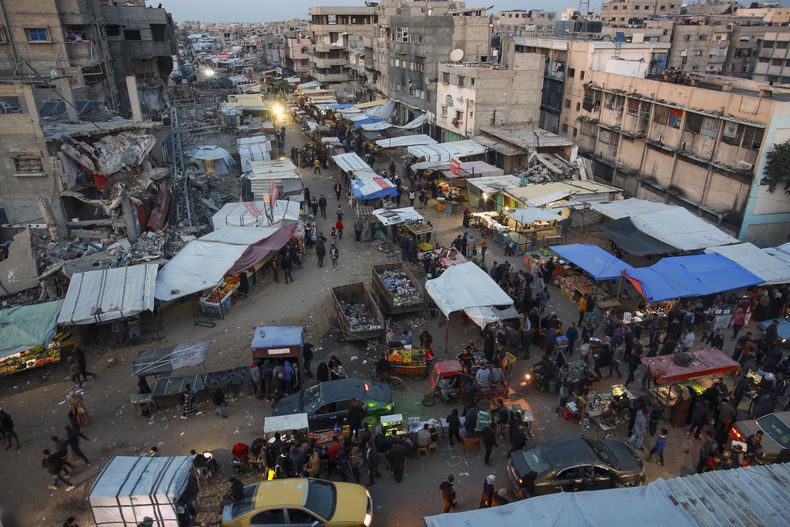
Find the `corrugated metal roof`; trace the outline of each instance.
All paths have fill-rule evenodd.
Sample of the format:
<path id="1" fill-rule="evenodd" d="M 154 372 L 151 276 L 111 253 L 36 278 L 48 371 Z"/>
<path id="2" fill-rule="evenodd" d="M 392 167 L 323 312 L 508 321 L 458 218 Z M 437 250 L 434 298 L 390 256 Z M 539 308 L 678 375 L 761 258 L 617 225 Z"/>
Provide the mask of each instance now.
<path id="1" fill-rule="evenodd" d="M 58 319 L 58 324 L 73 325 L 93 324 L 137 315 L 143 311 L 153 311 L 155 287 L 158 265 L 152 264 L 145 264 L 118 268 L 76 273 L 72 276 L 62 310 Z"/>
<path id="2" fill-rule="evenodd" d="M 357 154 L 353 152 L 332 156 L 332 158 L 341 170 L 345 172 L 351 172 L 360 170 L 362 171 L 373 172 L 372 168 Z"/>
<path id="3" fill-rule="evenodd" d="M 775 464 L 763 466 L 755 466 L 732 470 L 711 472 L 670 479 L 665 482 L 670 492 L 668 497 L 681 505 L 700 527 L 741 526 L 786 527 L 790 522 L 790 464 Z"/>

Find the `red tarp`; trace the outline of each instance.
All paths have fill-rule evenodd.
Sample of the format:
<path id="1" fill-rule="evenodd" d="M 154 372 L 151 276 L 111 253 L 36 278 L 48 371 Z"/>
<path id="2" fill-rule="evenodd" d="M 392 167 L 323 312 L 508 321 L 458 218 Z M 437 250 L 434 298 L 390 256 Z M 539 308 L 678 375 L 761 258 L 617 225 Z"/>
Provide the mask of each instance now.
<path id="1" fill-rule="evenodd" d="M 278 251 L 288 243 L 296 228 L 298 223 L 292 223 L 282 227 L 272 235 L 256 244 L 250 245 L 236 262 L 232 268 L 226 272 L 226 276 L 232 276 L 250 267 L 268 255 L 271 251 Z"/>
<path id="2" fill-rule="evenodd" d="M 641 360 L 657 384 L 663 384 L 674 383 L 710 375 L 721 375 L 726 373 L 735 372 L 740 369 L 740 364 L 729 357 L 719 350 L 714 348 L 695 350 L 688 353 L 693 356 L 692 362 L 687 366 L 681 366 L 675 363 L 673 359 L 674 355 L 666 355 L 655 357 L 646 357 Z"/>

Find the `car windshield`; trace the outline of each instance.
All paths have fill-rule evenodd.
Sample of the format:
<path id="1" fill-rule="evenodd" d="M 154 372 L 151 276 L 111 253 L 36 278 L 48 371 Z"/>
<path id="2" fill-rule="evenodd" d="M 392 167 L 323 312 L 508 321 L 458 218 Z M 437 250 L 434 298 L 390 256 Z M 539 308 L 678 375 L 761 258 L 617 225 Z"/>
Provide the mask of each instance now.
<path id="1" fill-rule="evenodd" d="M 365 382 L 364 385 L 364 395 L 366 400 L 371 401 L 385 401 L 387 397 L 383 385 L 377 383 Z"/>
<path id="2" fill-rule="evenodd" d="M 320 383 L 303 391 L 301 398 L 303 411 L 308 414 L 312 414 L 313 412 L 322 402 L 320 391 Z"/>
<path id="3" fill-rule="evenodd" d="M 601 442 L 597 440 L 588 439 L 584 439 L 599 459 L 608 465 L 619 469 L 620 467 L 619 461 L 615 454 L 605 445 Z"/>
<path id="4" fill-rule="evenodd" d="M 336 502 L 336 490 L 334 484 L 324 481 L 310 480 L 308 493 L 306 502 L 304 506 L 318 516 L 326 520 L 330 520 L 334 513 Z"/>
<path id="5" fill-rule="evenodd" d="M 757 424 L 769 437 L 783 449 L 790 448 L 790 428 L 774 414 L 769 414 L 758 419 Z"/>
<path id="6" fill-rule="evenodd" d="M 551 469 L 552 465 L 549 461 L 542 447 L 540 446 L 536 446 L 520 452 L 526 462 L 529 470 L 536 472 L 537 474 L 541 474 Z"/>

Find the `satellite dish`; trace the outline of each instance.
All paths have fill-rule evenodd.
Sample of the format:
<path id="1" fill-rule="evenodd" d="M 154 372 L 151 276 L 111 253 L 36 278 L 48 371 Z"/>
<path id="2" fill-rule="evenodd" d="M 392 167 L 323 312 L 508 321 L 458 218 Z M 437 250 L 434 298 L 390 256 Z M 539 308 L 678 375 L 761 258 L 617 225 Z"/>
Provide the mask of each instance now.
<path id="1" fill-rule="evenodd" d="M 458 49 L 455 49 L 451 52 L 449 57 L 451 61 L 455 62 L 459 62 L 463 59 L 464 53 L 465 52 L 461 49 L 456 48 Z"/>

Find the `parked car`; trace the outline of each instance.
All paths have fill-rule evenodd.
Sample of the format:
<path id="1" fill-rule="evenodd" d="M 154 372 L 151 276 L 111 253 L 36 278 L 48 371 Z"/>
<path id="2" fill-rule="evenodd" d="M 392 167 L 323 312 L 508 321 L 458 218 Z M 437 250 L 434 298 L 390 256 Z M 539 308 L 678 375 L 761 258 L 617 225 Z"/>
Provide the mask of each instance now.
<path id="1" fill-rule="evenodd" d="M 348 414 L 352 399 L 356 399 L 363 404 L 365 411 L 365 421 L 373 425 L 380 416 L 390 414 L 394 407 L 390 387 L 385 383 L 372 380 L 348 379 L 340 379 L 325 382 L 312 386 L 296 394 L 289 395 L 278 401 L 274 408 L 273 415 L 285 415 L 299 413 L 307 413 L 310 432 L 320 432 L 330 430 L 347 422 Z"/>
<path id="2" fill-rule="evenodd" d="M 369 493 L 363 486 L 351 483 L 338 483 L 316 479 L 298 478 L 289 478 L 262 482 L 243 487 L 245 499 L 224 506 L 222 516 L 222 527 L 260 527 L 272 525 L 285 525 L 301 527 L 370 527 L 372 520 L 372 501 Z"/>
<path id="3" fill-rule="evenodd" d="M 746 443 L 749 437 L 759 430 L 763 431 L 764 435 L 761 442 L 764 455 L 758 459 L 763 463 L 769 463 L 774 461 L 782 449 L 790 448 L 790 411 L 768 414 L 757 419 L 738 421 L 731 426 L 730 433 L 730 439 Z"/>
<path id="4" fill-rule="evenodd" d="M 532 470 L 537 474 L 535 481 L 535 494 L 540 495 L 561 492 L 602 489 L 616 487 L 638 486 L 644 483 L 645 477 L 643 462 L 627 443 L 604 439 L 600 440 L 582 437 L 551 440 L 511 454 L 507 467 L 508 475 L 518 496 L 524 496 L 523 485 Z"/>

